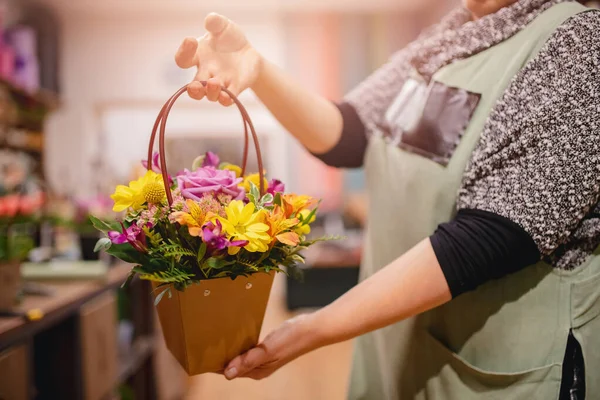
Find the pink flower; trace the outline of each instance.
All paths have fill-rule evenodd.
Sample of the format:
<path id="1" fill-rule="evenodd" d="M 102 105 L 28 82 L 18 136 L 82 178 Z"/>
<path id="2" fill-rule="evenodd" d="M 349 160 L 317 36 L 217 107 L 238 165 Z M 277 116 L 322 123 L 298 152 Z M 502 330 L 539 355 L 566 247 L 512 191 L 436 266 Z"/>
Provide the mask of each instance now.
<path id="1" fill-rule="evenodd" d="M 7 196 L 0 197 L 0 217 L 14 217 L 19 210 L 20 196 L 18 195 L 9 195 Z"/>
<path id="2" fill-rule="evenodd" d="M 113 244 L 122 244 L 127 242 L 135 249 L 140 252 L 146 252 L 147 248 L 146 243 L 146 236 L 144 232 L 141 227 L 134 223 L 129 228 L 125 228 L 122 222 L 121 224 L 122 228 L 122 232 L 113 231 L 109 231 L 108 236 Z M 145 227 L 151 228 L 153 224 L 147 223 Z"/>
<path id="3" fill-rule="evenodd" d="M 39 210 L 42 206 L 44 202 L 44 196 L 42 192 L 32 194 L 21 196 L 20 203 L 20 213 L 23 215 L 29 215 L 33 214 Z"/>
<path id="4" fill-rule="evenodd" d="M 220 160 L 219 158 L 216 154 L 209 151 L 210 152 L 207 152 L 203 161 L 202 167 L 206 167 L 209 166 L 217 168 L 219 166 Z"/>
<path id="5" fill-rule="evenodd" d="M 285 190 L 285 186 L 284 183 L 279 180 L 275 179 L 272 179 L 268 184 L 268 186 L 267 193 L 271 193 L 274 197 L 276 193 L 281 193 L 283 194 Z"/>
<path id="6" fill-rule="evenodd" d="M 193 171 L 185 170 L 177 176 L 178 186 L 184 198 L 199 201 L 204 193 L 213 193 L 217 194 L 221 193 L 229 195 L 234 199 L 240 200 L 245 197 L 245 190 L 238 186 L 242 181 L 242 178 L 237 178 L 233 171 L 225 170 L 219 170 L 212 167 L 204 167 Z"/>
<path id="7" fill-rule="evenodd" d="M 153 154 L 151 162 L 152 162 L 151 169 L 152 171 L 156 173 L 161 174 L 161 170 L 159 156 L 159 152 L 155 151 Z M 148 169 L 148 160 L 145 159 L 141 161 L 144 168 Z"/>
<path id="8" fill-rule="evenodd" d="M 17 215 L 29 216 L 40 210 L 44 202 L 44 194 L 41 192 L 24 195 L 14 194 L 6 196 L 0 197 L 0 217 L 14 217 Z"/>
<path id="9" fill-rule="evenodd" d="M 216 224 L 209 222 L 202 227 L 202 237 L 207 246 L 207 251 L 211 254 L 217 253 L 229 247 L 243 247 L 247 245 L 248 241 L 241 240 L 233 241 L 229 241 L 222 230 L 222 226 L 219 220 L 217 218 Z"/>

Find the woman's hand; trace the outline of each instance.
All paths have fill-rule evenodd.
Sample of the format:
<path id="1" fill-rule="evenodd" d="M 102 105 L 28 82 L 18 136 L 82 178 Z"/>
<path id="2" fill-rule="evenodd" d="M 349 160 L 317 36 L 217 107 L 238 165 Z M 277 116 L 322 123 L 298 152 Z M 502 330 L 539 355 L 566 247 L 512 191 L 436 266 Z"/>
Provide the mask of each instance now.
<path id="1" fill-rule="evenodd" d="M 302 355 L 319 347 L 319 337 L 314 328 L 311 314 L 299 316 L 287 321 L 267 336 L 259 345 L 231 361 L 225 369 L 225 377 L 230 380 L 239 377 L 248 377 L 254 379 L 262 379 L 267 377 L 284 365 Z"/>
<path id="2" fill-rule="evenodd" d="M 205 19 L 205 26 L 207 33 L 199 39 L 189 37 L 184 40 L 175 57 L 177 65 L 182 68 L 189 68 L 196 66 L 198 71 L 194 80 L 188 87 L 188 92 L 191 97 L 199 100 L 206 96 L 209 101 L 218 101 L 224 105 L 231 105 L 232 101 L 226 93 L 221 91 L 222 84 L 236 96 L 244 90 L 250 87 L 257 79 L 262 62 L 262 56 L 252 47 L 239 26 L 225 17 L 211 12 Z M 209 81 L 206 88 L 198 81 Z"/>

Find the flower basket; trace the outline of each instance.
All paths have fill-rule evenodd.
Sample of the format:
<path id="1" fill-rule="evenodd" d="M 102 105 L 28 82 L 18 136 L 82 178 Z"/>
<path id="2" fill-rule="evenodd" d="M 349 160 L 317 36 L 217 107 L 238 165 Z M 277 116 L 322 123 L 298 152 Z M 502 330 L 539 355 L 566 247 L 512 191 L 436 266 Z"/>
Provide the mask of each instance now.
<path id="1" fill-rule="evenodd" d="M 0 262 L 0 310 L 11 310 L 16 303 L 21 286 L 21 263 L 16 261 L 12 262 Z"/>
<path id="2" fill-rule="evenodd" d="M 234 280 L 223 278 L 207 280 L 187 289 L 183 292 L 175 292 L 172 298 L 158 303 L 157 308 L 167 347 L 190 376 L 206 372 L 219 372 L 223 370 L 228 361 L 250 349 L 258 342 L 260 332 L 275 272 L 268 273 L 254 274 L 248 277 L 239 277 Z M 154 282 L 153 287 L 159 286 Z"/>
<path id="3" fill-rule="evenodd" d="M 300 252 L 323 238 L 312 240 L 306 238 L 316 214 L 318 201 L 309 196 L 286 193 L 284 184 L 277 180 L 266 181 L 258 138 L 248 113 L 236 97 L 223 87 L 233 100 L 241 114 L 244 125 L 244 148 L 241 166 L 220 162 L 216 154 L 210 153 L 198 158 L 190 170 L 179 171 L 175 176 L 168 175 L 165 156 L 165 131 L 168 115 L 175 102 L 187 90 L 186 85 L 171 97 L 160 111 L 151 133 L 145 175 L 127 186 L 119 185 L 111 197 L 114 201 L 113 212 L 126 212 L 123 221 L 105 222 L 91 216 L 95 227 L 108 235 L 97 243 L 96 248 L 135 265 L 130 276 L 138 275 L 153 282 L 155 303 L 167 346 L 189 375 L 222 371 L 228 361 L 257 344 L 275 272 L 293 273 L 304 259 Z M 258 173 L 246 175 L 250 137 L 257 157 Z M 153 153 L 154 140 L 158 140 L 159 153 Z"/>

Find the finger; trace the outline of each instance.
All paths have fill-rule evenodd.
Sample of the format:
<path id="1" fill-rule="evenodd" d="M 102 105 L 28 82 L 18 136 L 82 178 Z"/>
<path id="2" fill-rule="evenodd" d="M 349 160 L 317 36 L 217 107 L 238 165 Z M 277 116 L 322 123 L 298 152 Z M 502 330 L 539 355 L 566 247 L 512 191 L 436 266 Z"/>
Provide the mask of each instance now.
<path id="1" fill-rule="evenodd" d="M 206 93 L 205 87 L 198 81 L 194 80 L 188 86 L 187 90 L 188 94 L 192 99 L 199 100 L 203 99 L 205 97 Z"/>
<path id="2" fill-rule="evenodd" d="M 232 98 L 226 93 L 222 91 L 221 92 L 218 102 L 224 106 L 231 106 L 234 102 Z M 235 85 L 228 85 L 227 89 L 234 95 L 237 96 L 238 92 Z"/>
<path id="3" fill-rule="evenodd" d="M 221 88 L 221 83 L 219 79 L 217 78 L 211 78 L 207 80 L 206 92 L 206 96 L 209 101 L 217 101 L 222 93 Z"/>
<path id="4" fill-rule="evenodd" d="M 261 346 L 259 346 L 250 350 L 244 354 L 237 357 L 229 363 L 225 371 L 225 375 L 228 381 L 237 377 L 244 376 L 265 362 L 267 358 L 267 354 L 265 348 Z"/>
<path id="5" fill-rule="evenodd" d="M 227 27 L 230 21 L 225 17 L 219 14 L 215 13 L 209 13 L 205 19 L 205 29 L 213 35 L 217 36 L 223 32 Z"/>
<path id="6" fill-rule="evenodd" d="M 190 37 L 186 37 L 176 53 L 175 58 L 176 64 L 181 68 L 187 69 L 197 65 L 197 58 L 196 54 L 198 46 L 198 42 L 197 39 Z"/>
<path id="7" fill-rule="evenodd" d="M 261 380 L 270 376 L 274 372 L 274 368 L 268 368 L 264 369 L 262 368 L 258 368 L 251 371 L 242 377 L 257 380 Z"/>

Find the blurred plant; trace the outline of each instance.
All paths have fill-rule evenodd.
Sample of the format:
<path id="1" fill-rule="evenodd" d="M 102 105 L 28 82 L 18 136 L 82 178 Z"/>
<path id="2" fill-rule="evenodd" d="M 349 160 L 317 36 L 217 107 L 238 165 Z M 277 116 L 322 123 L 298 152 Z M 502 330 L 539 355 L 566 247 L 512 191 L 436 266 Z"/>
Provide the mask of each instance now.
<path id="1" fill-rule="evenodd" d="M 35 229 L 35 224 L 40 218 L 45 197 L 39 181 L 33 173 L 33 160 L 25 154 L 8 150 L 0 150 L 0 262 L 11 261 L 19 261 L 25 259 L 28 253 L 34 246 L 33 236 Z"/>

